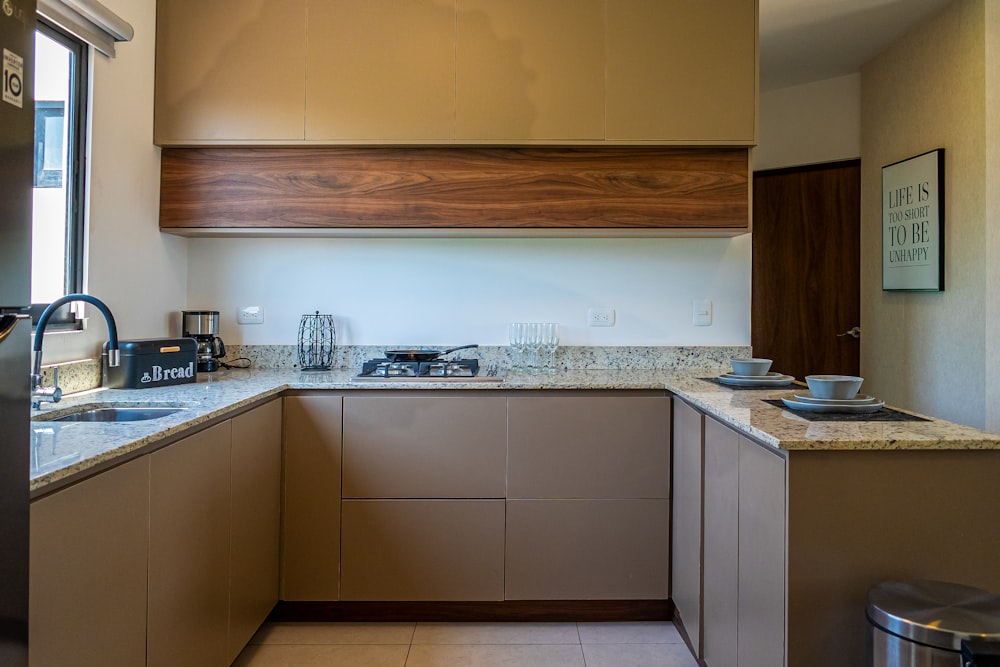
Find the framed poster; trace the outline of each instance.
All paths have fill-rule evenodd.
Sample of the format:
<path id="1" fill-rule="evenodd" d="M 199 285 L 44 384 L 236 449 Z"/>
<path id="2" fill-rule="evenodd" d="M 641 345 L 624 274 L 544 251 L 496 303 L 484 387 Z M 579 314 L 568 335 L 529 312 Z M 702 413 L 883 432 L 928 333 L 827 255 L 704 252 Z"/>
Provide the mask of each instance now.
<path id="1" fill-rule="evenodd" d="M 883 291 L 942 291 L 944 287 L 943 225 L 944 221 L 944 149 L 938 149 L 882 167 L 882 259 Z"/>

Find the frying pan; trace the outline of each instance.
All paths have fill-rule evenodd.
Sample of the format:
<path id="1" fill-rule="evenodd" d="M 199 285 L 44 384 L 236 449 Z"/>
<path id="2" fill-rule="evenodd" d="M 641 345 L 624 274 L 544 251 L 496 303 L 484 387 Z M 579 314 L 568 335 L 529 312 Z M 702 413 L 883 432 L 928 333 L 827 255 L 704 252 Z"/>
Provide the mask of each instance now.
<path id="1" fill-rule="evenodd" d="M 391 350 L 385 351 L 386 358 L 393 362 L 416 361 L 433 361 L 439 357 L 461 349 L 474 348 L 478 347 L 478 344 L 470 344 L 443 350 L 443 351 L 419 349 L 399 350 Z"/>

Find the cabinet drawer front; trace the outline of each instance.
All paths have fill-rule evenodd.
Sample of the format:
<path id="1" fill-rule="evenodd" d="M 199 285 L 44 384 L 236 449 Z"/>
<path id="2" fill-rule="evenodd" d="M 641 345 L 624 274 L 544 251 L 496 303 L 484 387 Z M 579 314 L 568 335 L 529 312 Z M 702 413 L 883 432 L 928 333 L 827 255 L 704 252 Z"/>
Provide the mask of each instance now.
<path id="1" fill-rule="evenodd" d="M 669 577 L 669 501 L 664 499 L 622 499 L 618 500 L 513 500 L 507 502 L 506 599 L 537 600 L 560 599 L 664 599 L 668 597 Z"/>
<path id="2" fill-rule="evenodd" d="M 509 399 L 509 447 L 508 498 L 667 498 L 669 494 L 670 458 L 669 450 L 670 402 L 666 396 L 624 396 L 603 395 L 575 397 L 515 396 Z"/>
<path id="3" fill-rule="evenodd" d="M 343 502 L 342 563 L 342 600 L 499 600 L 503 598 L 504 560 L 504 500 L 356 500 Z"/>
<path id="4" fill-rule="evenodd" d="M 505 494 L 506 420 L 506 400 L 504 396 L 349 396 L 344 398 L 344 430 L 343 497 L 348 498 L 503 498 Z"/>

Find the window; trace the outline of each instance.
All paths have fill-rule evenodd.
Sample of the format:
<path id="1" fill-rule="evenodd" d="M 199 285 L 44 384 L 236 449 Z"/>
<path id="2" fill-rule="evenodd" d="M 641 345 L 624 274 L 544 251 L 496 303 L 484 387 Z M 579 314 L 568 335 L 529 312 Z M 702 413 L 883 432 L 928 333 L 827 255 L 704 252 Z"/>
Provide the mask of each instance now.
<path id="1" fill-rule="evenodd" d="M 81 290 L 83 278 L 83 248 L 85 177 L 85 131 L 87 46 L 75 38 L 39 20 L 36 34 L 35 109 L 35 175 L 33 196 L 31 296 L 33 317 L 37 318 L 46 305 L 65 294 Z M 51 319 L 53 323 L 72 324 L 76 320 L 67 307 Z"/>

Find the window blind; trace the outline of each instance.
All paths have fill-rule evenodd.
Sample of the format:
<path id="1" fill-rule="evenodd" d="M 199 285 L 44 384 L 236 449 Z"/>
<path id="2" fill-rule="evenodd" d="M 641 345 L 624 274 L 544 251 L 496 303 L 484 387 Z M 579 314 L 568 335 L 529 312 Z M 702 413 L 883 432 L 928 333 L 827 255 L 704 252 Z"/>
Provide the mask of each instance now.
<path id="1" fill-rule="evenodd" d="M 115 42 L 130 41 L 135 33 L 132 26 L 96 0 L 38 0 L 37 10 L 39 15 L 94 47 L 99 51 L 110 57 L 115 57 Z"/>

